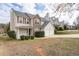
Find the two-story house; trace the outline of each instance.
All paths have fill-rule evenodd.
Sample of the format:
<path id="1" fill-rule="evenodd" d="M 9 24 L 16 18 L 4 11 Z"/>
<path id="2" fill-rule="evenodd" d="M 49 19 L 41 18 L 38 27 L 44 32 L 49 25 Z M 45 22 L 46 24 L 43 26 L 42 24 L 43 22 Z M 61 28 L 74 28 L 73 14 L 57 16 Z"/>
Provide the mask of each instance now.
<path id="1" fill-rule="evenodd" d="M 29 36 L 29 35 L 34 35 L 35 31 L 41 31 L 41 30 L 44 30 L 44 28 L 46 28 L 46 26 L 47 25 L 45 21 L 41 26 L 42 18 L 38 14 L 37 15 L 33 15 L 28 13 L 20 12 L 19 11 L 16 11 L 13 9 L 11 10 L 11 15 L 10 15 L 11 16 L 11 21 L 10 21 L 10 29 L 11 31 L 15 31 L 16 32 L 16 37 L 17 37 L 17 39 L 20 39 L 20 37 L 21 35 L 26 35 Z M 52 34 L 54 29 L 52 28 L 53 29 L 52 31 Z M 47 26 L 49 28 L 50 26 Z M 48 31 L 51 31 L 50 29 Z M 42 27 L 44 27 L 43 29 Z M 45 31 L 46 33 L 47 31 Z M 46 36 L 47 34 L 45 35 Z M 48 23 L 49 23 L 49 22 Z M 44 24 L 45 24 L 45 25 Z M 52 25 L 51 26 L 52 26 Z M 48 35 L 49 35 L 49 34 Z"/>

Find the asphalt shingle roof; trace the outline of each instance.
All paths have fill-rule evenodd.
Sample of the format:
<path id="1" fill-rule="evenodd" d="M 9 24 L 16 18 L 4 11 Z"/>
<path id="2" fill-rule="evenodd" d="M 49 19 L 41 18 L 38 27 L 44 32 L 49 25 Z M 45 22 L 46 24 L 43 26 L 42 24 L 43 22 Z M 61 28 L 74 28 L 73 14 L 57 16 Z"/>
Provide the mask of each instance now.
<path id="1" fill-rule="evenodd" d="M 43 23 L 41 27 L 42 29 L 46 27 L 49 22 L 50 21 L 45 21 L 44 24 Z"/>
<path id="2" fill-rule="evenodd" d="M 16 15 L 25 17 L 29 16 L 30 18 L 34 16 L 36 16 L 28 13 L 17 11 L 13 10 L 13 11 Z"/>

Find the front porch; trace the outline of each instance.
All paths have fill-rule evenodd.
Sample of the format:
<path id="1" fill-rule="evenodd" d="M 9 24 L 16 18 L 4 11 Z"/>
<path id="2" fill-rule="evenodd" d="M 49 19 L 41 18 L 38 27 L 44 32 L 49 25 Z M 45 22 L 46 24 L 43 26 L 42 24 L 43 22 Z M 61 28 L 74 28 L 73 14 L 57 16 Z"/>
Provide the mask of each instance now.
<path id="1" fill-rule="evenodd" d="M 20 36 L 25 35 L 26 36 L 30 36 L 31 35 L 32 37 L 33 33 L 33 29 L 31 28 L 17 28 L 16 34 L 16 38 L 19 39 L 20 39 Z"/>

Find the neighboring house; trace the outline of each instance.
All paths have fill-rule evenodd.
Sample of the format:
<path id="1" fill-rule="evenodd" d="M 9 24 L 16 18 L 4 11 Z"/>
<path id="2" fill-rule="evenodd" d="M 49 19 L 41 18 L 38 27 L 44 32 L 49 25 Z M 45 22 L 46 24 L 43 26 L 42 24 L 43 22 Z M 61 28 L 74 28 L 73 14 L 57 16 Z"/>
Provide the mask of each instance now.
<path id="1" fill-rule="evenodd" d="M 4 28 L 1 24 L 0 26 L 0 34 L 3 33 L 4 33 Z"/>
<path id="2" fill-rule="evenodd" d="M 74 25 L 69 25 L 66 27 L 70 30 L 75 30 L 76 28 L 76 26 Z"/>
<path id="3" fill-rule="evenodd" d="M 44 20 L 45 20 L 45 18 L 41 18 L 38 14 L 36 15 L 34 15 L 27 13 L 16 11 L 13 9 L 11 11 L 11 15 L 10 28 L 11 31 L 15 31 L 16 33 L 17 40 L 18 39 L 20 39 L 20 36 L 23 35 L 29 36 L 30 35 L 35 35 L 33 34 L 37 31 L 42 31 L 42 29 L 45 33 L 45 36 L 52 36 L 54 33 L 54 26 L 53 28 L 51 22 L 45 21 L 41 21 Z"/>
<path id="4" fill-rule="evenodd" d="M 0 28 L 0 34 L 3 33 L 4 33 L 4 28 Z"/>

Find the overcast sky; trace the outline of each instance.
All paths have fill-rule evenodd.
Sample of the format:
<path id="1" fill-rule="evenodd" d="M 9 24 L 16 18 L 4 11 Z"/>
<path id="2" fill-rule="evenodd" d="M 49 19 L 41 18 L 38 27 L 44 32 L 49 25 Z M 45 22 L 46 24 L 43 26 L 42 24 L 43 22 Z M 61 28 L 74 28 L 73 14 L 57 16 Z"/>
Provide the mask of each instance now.
<path id="1" fill-rule="evenodd" d="M 0 23 L 6 23 L 10 21 L 10 12 L 11 8 L 12 8 L 18 11 L 25 12 L 33 14 L 38 14 L 42 17 L 43 17 L 47 14 L 45 13 L 49 13 L 50 16 L 54 16 L 53 10 L 54 11 L 55 10 L 54 6 L 55 8 L 57 4 L 52 4 L 40 3 L 27 3 L 29 4 L 21 3 L 0 3 Z M 79 11 L 74 10 L 73 13 L 72 11 L 73 17 L 71 18 L 68 17 L 70 16 L 66 14 L 64 15 L 63 13 L 59 19 L 60 21 L 65 20 L 67 22 L 69 22 L 69 24 L 72 24 L 73 22 L 79 14 Z M 54 7 L 51 6 L 53 5 Z"/>

